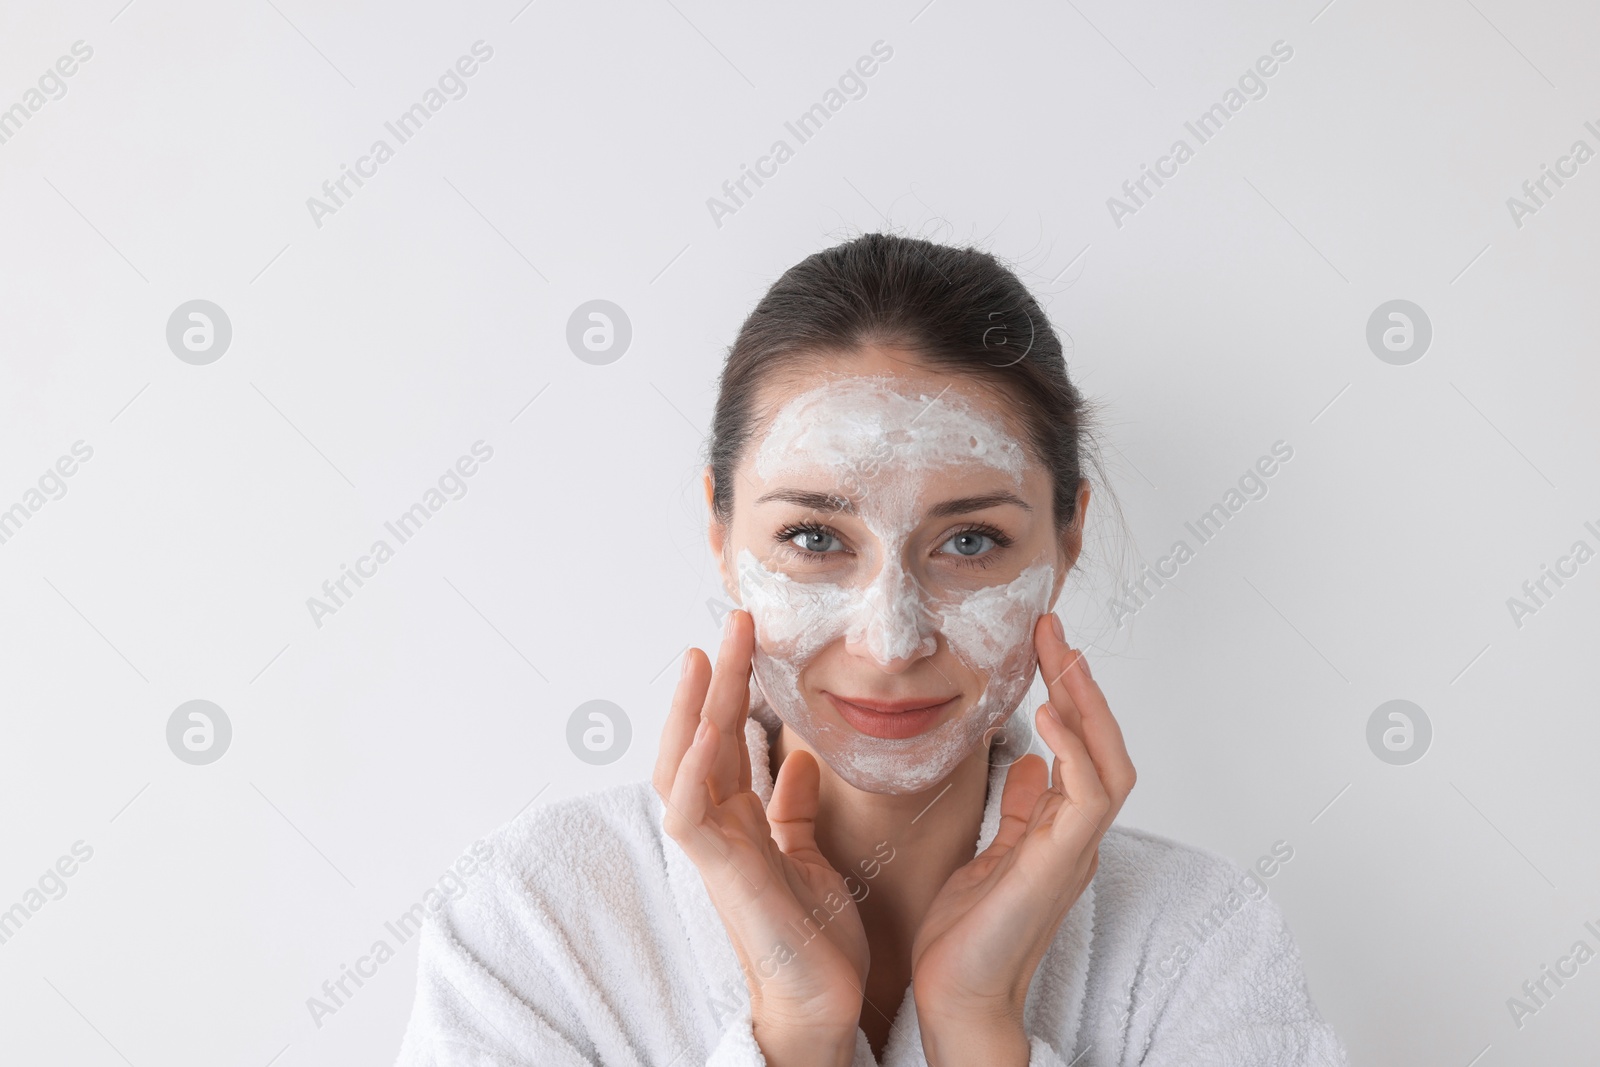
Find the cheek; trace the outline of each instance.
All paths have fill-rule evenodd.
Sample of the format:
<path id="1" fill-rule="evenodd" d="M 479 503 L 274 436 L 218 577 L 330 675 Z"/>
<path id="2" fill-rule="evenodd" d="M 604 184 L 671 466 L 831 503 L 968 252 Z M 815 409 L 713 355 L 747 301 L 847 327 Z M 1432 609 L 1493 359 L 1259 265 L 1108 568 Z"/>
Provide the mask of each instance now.
<path id="1" fill-rule="evenodd" d="M 1047 610 L 1049 597 L 1054 581 L 1054 567 L 1047 563 L 1037 563 L 1027 568 L 1012 582 L 979 590 L 943 610 L 941 628 L 953 652 L 973 670 L 993 675 L 997 672 L 1013 673 L 1024 669 L 1034 654 L 1032 635 L 1037 619 Z"/>
<path id="2" fill-rule="evenodd" d="M 739 587 L 742 605 L 754 618 L 758 645 L 765 654 L 794 662 L 807 660 L 843 632 L 859 594 L 835 585 L 797 582 L 782 573 L 766 570 L 746 548 L 741 551 L 738 562 Z"/>

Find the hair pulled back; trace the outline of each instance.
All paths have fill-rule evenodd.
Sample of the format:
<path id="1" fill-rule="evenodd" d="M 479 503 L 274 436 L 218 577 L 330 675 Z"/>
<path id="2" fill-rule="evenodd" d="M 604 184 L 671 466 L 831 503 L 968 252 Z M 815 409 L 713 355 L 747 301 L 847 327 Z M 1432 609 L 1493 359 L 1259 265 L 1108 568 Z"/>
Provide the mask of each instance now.
<path id="1" fill-rule="evenodd" d="M 726 524 L 732 516 L 733 471 L 764 413 L 755 409 L 760 388 L 774 378 L 800 378 L 830 354 L 876 344 L 906 349 L 930 369 L 966 374 L 1010 399 L 1036 456 L 1052 474 L 1054 523 L 1063 530 L 1077 522 L 1076 495 L 1083 473 L 1088 417 L 1085 401 L 1068 376 L 1061 340 L 1033 296 L 1014 272 L 986 251 L 884 233 L 869 233 L 811 255 L 788 269 L 769 289 L 742 324 L 721 371 L 708 457 L 713 479 L 712 514 Z"/>

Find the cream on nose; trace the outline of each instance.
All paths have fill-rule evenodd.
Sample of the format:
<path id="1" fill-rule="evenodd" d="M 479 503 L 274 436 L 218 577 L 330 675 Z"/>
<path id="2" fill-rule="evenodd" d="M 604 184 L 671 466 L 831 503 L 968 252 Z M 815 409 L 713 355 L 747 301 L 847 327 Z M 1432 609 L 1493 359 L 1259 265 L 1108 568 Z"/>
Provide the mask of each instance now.
<path id="1" fill-rule="evenodd" d="M 924 592 L 913 576 L 905 571 L 895 559 L 887 560 L 862 594 L 846 631 L 847 642 L 863 650 L 885 669 L 908 666 L 917 659 L 933 655 L 937 648 L 935 636 L 936 620 L 926 601 Z"/>

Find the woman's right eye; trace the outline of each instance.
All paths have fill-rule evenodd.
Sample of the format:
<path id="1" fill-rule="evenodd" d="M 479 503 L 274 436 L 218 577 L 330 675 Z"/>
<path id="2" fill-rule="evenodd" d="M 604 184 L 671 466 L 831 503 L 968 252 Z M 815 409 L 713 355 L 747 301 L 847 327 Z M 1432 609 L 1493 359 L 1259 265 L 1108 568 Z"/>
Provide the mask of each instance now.
<path id="1" fill-rule="evenodd" d="M 781 537 L 782 541 L 803 553 L 814 554 L 831 554 L 843 547 L 837 536 L 827 529 L 820 527 L 796 527 L 782 532 Z"/>

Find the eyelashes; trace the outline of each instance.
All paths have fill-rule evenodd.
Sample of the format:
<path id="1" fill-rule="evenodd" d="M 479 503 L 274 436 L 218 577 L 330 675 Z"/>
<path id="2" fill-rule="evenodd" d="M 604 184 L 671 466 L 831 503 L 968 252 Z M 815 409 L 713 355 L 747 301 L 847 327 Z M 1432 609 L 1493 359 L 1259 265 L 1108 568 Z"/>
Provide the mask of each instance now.
<path id="1" fill-rule="evenodd" d="M 803 534 L 819 537 L 830 537 L 838 540 L 837 535 L 825 526 L 812 523 L 797 523 L 787 525 L 776 532 L 774 537 L 779 546 L 803 557 L 829 555 L 836 553 L 806 550 L 792 544 L 793 539 Z"/>
<path id="2" fill-rule="evenodd" d="M 938 553 L 953 557 L 959 566 L 980 569 L 991 566 L 1000 550 L 1014 545 L 1014 539 L 1002 530 L 987 523 L 974 522 L 953 531 L 939 544 L 941 548 L 957 537 L 972 535 L 984 536 L 993 541 L 995 548 L 976 555 L 966 555 L 958 553 Z M 793 540 L 803 534 L 811 535 L 819 539 L 827 538 L 843 543 L 837 533 L 825 525 L 811 522 L 802 522 L 785 525 L 775 533 L 774 538 L 780 551 L 795 560 L 812 561 L 843 553 L 835 551 L 816 551 L 795 546 Z"/>

